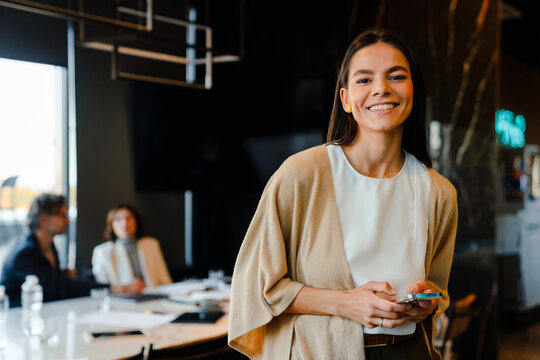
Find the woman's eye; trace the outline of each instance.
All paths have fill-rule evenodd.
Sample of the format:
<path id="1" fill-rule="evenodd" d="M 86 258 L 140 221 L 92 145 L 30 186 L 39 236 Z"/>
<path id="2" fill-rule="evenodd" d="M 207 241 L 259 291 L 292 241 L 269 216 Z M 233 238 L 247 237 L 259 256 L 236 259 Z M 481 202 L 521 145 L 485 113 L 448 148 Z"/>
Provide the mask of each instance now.
<path id="1" fill-rule="evenodd" d="M 359 84 L 367 84 L 370 80 L 365 78 L 364 79 L 360 79 L 356 80 L 356 83 Z"/>
<path id="2" fill-rule="evenodd" d="M 406 79 L 406 77 L 402 75 L 391 75 L 389 79 L 393 81 L 398 81 Z"/>

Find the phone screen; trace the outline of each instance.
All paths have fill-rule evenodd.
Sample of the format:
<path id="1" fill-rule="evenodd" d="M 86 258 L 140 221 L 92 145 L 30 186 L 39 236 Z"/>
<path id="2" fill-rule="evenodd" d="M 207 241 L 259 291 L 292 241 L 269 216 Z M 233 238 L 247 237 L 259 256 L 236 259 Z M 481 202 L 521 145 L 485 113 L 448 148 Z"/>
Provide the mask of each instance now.
<path id="1" fill-rule="evenodd" d="M 440 298 L 442 294 L 439 292 L 435 292 L 437 293 L 426 293 L 410 294 L 405 298 L 398 300 L 398 304 L 417 303 L 420 301 L 426 301 Z"/>
<path id="2" fill-rule="evenodd" d="M 98 339 L 114 337 L 119 336 L 128 336 L 145 335 L 139 330 L 132 330 L 128 331 L 123 331 L 103 332 L 93 332 L 91 333 L 92 337 Z"/>
<path id="3" fill-rule="evenodd" d="M 439 292 L 436 292 L 432 293 L 423 293 L 413 294 L 415 295 L 415 299 L 420 300 L 428 300 L 440 298 L 442 294 Z"/>

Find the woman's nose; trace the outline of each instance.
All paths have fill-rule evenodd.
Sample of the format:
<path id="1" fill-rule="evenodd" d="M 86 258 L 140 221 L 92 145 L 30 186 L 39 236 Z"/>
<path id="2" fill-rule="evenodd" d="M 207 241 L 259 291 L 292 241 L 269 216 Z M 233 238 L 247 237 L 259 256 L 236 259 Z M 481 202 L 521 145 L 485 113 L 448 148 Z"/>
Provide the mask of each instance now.
<path id="1" fill-rule="evenodd" d="M 377 81 L 376 81 L 374 85 L 373 95 L 375 96 L 379 96 L 388 95 L 389 93 L 389 88 L 386 79 L 381 79 Z"/>

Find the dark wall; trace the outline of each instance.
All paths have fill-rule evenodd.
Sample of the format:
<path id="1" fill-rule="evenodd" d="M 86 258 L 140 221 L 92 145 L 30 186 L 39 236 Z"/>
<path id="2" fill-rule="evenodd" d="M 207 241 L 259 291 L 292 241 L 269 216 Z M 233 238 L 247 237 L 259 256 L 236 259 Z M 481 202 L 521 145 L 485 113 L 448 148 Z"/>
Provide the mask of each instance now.
<path id="1" fill-rule="evenodd" d="M 0 57 L 62 66 L 66 66 L 67 62 L 67 30 L 65 21 L 60 19 L 34 14 L 0 6 Z"/>
<path id="2" fill-rule="evenodd" d="M 113 82 L 106 70 L 109 66 L 110 54 L 77 48 L 76 55 L 76 97 L 77 129 L 77 172 L 78 222 L 77 245 L 77 262 L 80 266 L 89 267 L 93 247 L 103 241 L 102 235 L 107 211 L 118 202 L 134 203 L 136 199 L 134 182 L 129 119 L 131 115 L 130 84 L 125 82 Z"/>
<path id="3" fill-rule="evenodd" d="M 521 60 L 510 55 L 504 55 L 501 60 L 501 92 L 500 97 L 501 101 L 500 106 L 502 108 L 524 116 L 527 123 L 527 129 L 525 133 L 525 139 L 527 144 L 533 144 L 540 145 L 540 111 L 535 101 L 531 101 L 531 99 L 537 98 L 540 93 L 540 70 L 536 67 L 529 66 Z"/>
<path id="4" fill-rule="evenodd" d="M 133 141 L 133 103 L 132 99 L 133 83 L 126 81 L 113 81 L 110 77 L 110 54 L 81 48 L 77 48 L 76 55 L 77 123 L 78 159 L 78 230 L 77 263 L 82 267 L 90 267 L 92 249 L 103 240 L 102 234 L 105 226 L 105 219 L 107 211 L 120 202 L 132 203 L 141 211 L 146 233 L 159 239 L 167 262 L 172 267 L 183 266 L 183 193 L 173 192 L 166 193 L 140 192 L 136 190 L 135 181 Z"/>

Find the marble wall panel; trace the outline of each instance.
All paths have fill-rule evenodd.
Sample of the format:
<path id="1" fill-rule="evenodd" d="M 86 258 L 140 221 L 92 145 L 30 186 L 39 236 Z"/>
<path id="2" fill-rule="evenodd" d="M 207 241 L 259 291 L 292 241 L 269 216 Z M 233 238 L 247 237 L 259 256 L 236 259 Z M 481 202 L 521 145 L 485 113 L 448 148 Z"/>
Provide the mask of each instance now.
<path id="1" fill-rule="evenodd" d="M 457 190 L 460 213 L 457 246 L 463 248 L 493 245 L 495 233 L 497 174 L 497 147 L 495 142 L 494 121 L 498 90 L 497 70 L 500 59 L 499 41 L 500 23 L 498 16 L 500 4 L 499 0 L 461 0 L 417 1 L 381 0 L 375 25 L 387 28 L 401 35 L 413 49 L 423 70 L 429 99 L 428 120 L 441 122 L 442 126 L 442 145 L 441 158 L 437 163 L 438 170 L 454 184 Z"/>

